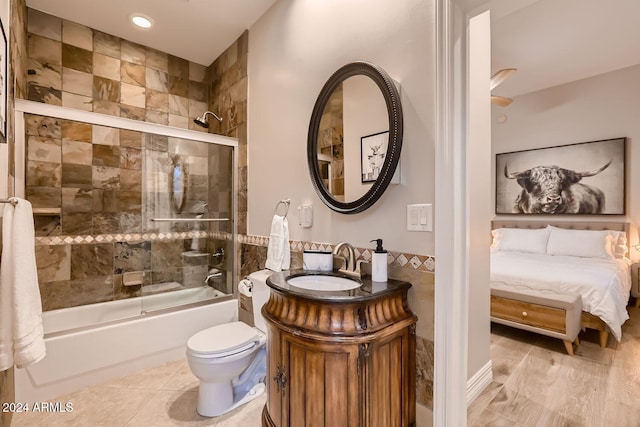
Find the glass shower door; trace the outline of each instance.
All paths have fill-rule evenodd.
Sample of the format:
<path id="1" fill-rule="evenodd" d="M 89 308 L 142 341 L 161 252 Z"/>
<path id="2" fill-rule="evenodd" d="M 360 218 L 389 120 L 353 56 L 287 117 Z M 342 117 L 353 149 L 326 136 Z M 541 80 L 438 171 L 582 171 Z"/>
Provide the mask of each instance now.
<path id="1" fill-rule="evenodd" d="M 217 298 L 232 294 L 234 240 L 233 233 L 233 147 L 192 140 L 149 134 L 145 134 L 143 220 L 146 233 L 151 237 L 150 258 L 151 270 L 144 273 L 142 291 L 144 311 L 150 311 Z"/>

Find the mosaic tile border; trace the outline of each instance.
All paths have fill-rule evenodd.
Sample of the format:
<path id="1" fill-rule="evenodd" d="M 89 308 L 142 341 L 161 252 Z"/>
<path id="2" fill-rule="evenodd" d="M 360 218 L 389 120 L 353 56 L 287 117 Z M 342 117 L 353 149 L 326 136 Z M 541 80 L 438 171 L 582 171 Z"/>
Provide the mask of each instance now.
<path id="1" fill-rule="evenodd" d="M 232 234 L 230 233 L 199 231 L 191 231 L 187 232 L 169 232 L 147 233 L 132 233 L 112 234 L 90 235 L 75 235 L 44 237 L 35 237 L 35 245 L 53 245 L 76 244 L 109 243 L 118 242 L 153 241 L 164 241 L 181 239 L 202 238 L 212 238 L 224 240 L 232 240 Z"/>
<path id="2" fill-rule="evenodd" d="M 406 268 L 422 271 L 435 272 L 435 257 L 431 256 L 403 253 L 399 252 L 389 251 L 387 260 L 388 265 Z M 290 240 L 290 250 L 300 252 L 304 250 L 309 250 L 332 251 L 335 245 L 326 243 L 296 241 Z M 269 238 L 265 236 L 251 235 L 238 235 L 238 243 L 259 246 L 267 247 L 269 242 Z M 355 248 L 356 259 L 361 259 L 367 261 L 371 260 L 373 250 L 366 248 Z"/>
<path id="3" fill-rule="evenodd" d="M 190 231 L 186 232 L 133 233 L 90 235 L 47 236 L 35 238 L 35 245 L 50 245 L 83 244 L 144 241 L 164 241 L 197 238 L 212 238 L 224 240 L 232 240 L 232 233 L 223 232 Z M 435 272 L 435 257 L 430 256 L 388 251 L 388 265 L 422 271 Z M 307 250 L 333 251 L 335 245 L 326 243 L 296 241 L 290 240 L 290 250 L 300 252 Z M 238 243 L 264 247 L 268 246 L 269 238 L 265 236 L 238 234 L 237 239 Z M 372 250 L 367 248 L 354 248 L 356 259 L 370 261 L 372 257 Z"/>

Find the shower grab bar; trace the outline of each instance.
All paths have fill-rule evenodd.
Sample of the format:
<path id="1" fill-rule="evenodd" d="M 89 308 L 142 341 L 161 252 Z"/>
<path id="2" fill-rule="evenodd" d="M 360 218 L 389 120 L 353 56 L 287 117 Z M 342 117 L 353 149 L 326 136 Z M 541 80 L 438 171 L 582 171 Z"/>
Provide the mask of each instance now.
<path id="1" fill-rule="evenodd" d="M 216 222 L 229 221 L 229 218 L 151 218 L 151 221 L 158 222 Z"/>

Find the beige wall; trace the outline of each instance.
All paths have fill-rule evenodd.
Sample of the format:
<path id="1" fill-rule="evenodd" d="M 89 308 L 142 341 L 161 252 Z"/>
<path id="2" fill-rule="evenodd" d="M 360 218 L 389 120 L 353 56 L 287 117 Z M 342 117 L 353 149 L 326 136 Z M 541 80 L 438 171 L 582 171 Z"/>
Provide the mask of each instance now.
<path id="1" fill-rule="evenodd" d="M 373 0 L 366 3 L 332 0 L 322 1 L 279 1 L 250 29 L 249 54 L 249 176 L 248 234 L 268 235 L 275 204 L 285 196 L 292 199 L 291 238 L 296 240 L 326 242 L 348 241 L 360 247 L 371 247 L 370 239 L 383 238 L 387 249 L 422 254 L 434 254 L 434 234 L 406 231 L 406 205 L 412 203 L 432 203 L 434 199 L 434 58 L 434 2 L 408 0 L 391 5 L 385 0 Z M 402 154 L 402 184 L 390 187 L 376 205 L 361 214 L 343 215 L 335 213 L 323 205 L 313 190 L 306 163 L 306 139 L 312 108 L 321 88 L 332 73 L 340 67 L 355 60 L 367 60 L 380 65 L 400 84 L 405 126 Z M 305 202 L 313 204 L 314 226 L 303 230 L 297 224 L 296 207 Z"/>
<path id="2" fill-rule="evenodd" d="M 505 109 L 493 108 L 492 117 L 493 129 L 492 154 L 506 152 L 622 137 L 627 137 L 626 171 L 627 216 L 588 217 L 563 216 L 569 221 L 603 218 L 609 220 L 628 220 L 632 223 L 631 244 L 637 243 L 638 235 L 635 229 L 640 222 L 640 169 L 634 166 L 640 162 L 640 148 L 638 142 L 640 135 L 640 123 L 637 118 L 640 107 L 640 64 L 627 68 L 528 94 L 516 97 L 511 105 Z M 497 123 L 497 117 L 504 114 L 508 117 L 505 123 Z M 637 257 L 638 253 L 632 250 L 631 255 Z M 495 170 L 492 176 L 495 183 Z M 509 218 L 505 214 L 500 218 Z"/>
<path id="3" fill-rule="evenodd" d="M 390 277 L 406 280 L 414 285 L 409 295 L 410 306 L 419 318 L 417 326 L 417 402 L 431 408 L 433 384 L 433 308 L 434 288 L 431 256 L 434 252 L 434 233 L 406 232 L 406 205 L 412 203 L 433 203 L 435 197 L 434 174 L 434 119 L 435 87 L 434 44 L 435 14 L 433 2 L 406 0 L 392 6 L 382 0 L 370 0 L 365 7 L 359 2 L 297 0 L 277 2 L 250 30 L 249 44 L 248 163 L 248 244 L 243 246 L 243 266 L 260 267 L 265 254 L 264 241 L 269 233 L 275 206 L 279 200 L 289 197 L 292 201 L 289 218 L 290 236 L 296 249 L 292 253 L 292 267 L 300 266 L 301 250 L 313 242 L 328 244 L 349 241 L 361 251 L 374 247 L 370 239 L 383 238 L 386 249 L 393 252 L 394 261 L 389 266 Z M 363 213 L 352 215 L 337 214 L 324 206 L 315 193 L 309 175 L 306 158 L 306 141 L 311 112 L 319 92 L 332 73 L 345 64 L 357 60 L 366 60 L 377 64 L 399 83 L 404 114 L 404 139 L 402 151 L 402 185 L 392 185 L 375 205 Z M 297 206 L 304 203 L 313 204 L 313 227 L 304 229 L 297 225 Z M 429 421 L 420 419 L 418 425 Z"/>
<path id="4" fill-rule="evenodd" d="M 487 83 L 490 74 L 491 60 L 490 16 L 488 12 L 471 19 L 469 26 L 469 105 L 468 144 L 466 153 L 467 193 L 467 226 L 468 250 L 467 254 L 468 270 L 468 299 L 469 305 L 468 328 L 468 378 L 473 378 L 490 360 L 489 348 L 490 338 L 490 295 L 489 288 L 490 268 L 489 251 L 490 221 L 492 210 L 487 192 L 491 184 L 491 111 L 487 101 L 491 95 Z"/>

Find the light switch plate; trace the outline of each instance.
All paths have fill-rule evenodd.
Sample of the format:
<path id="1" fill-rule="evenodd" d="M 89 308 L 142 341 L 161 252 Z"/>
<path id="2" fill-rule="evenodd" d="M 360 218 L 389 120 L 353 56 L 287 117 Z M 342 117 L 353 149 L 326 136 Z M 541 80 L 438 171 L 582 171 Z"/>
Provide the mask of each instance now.
<path id="1" fill-rule="evenodd" d="M 433 213 L 432 204 L 411 204 L 407 206 L 407 231 L 432 231 L 433 227 Z"/>

